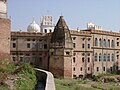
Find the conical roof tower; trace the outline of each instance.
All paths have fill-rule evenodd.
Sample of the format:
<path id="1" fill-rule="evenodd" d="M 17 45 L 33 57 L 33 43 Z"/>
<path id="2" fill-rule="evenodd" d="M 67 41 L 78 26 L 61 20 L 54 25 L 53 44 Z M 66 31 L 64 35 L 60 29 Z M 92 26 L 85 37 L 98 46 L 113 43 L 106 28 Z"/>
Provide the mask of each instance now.
<path id="1" fill-rule="evenodd" d="M 60 17 L 56 25 L 53 33 L 51 39 L 51 43 L 58 43 L 56 42 L 60 43 L 64 42 L 65 38 L 65 32 L 68 31 L 69 31 L 69 29 L 63 17 L 64 16 L 60 16 Z"/>
<path id="2" fill-rule="evenodd" d="M 51 56 L 50 54 L 49 65 L 49 70 L 55 75 L 53 76 L 67 78 L 72 78 L 72 58 L 73 46 L 72 39 L 70 33 L 70 31 L 63 17 L 64 16 L 60 16 L 60 17 L 56 25 L 53 33 L 51 39 L 50 48 L 50 52 Z"/>

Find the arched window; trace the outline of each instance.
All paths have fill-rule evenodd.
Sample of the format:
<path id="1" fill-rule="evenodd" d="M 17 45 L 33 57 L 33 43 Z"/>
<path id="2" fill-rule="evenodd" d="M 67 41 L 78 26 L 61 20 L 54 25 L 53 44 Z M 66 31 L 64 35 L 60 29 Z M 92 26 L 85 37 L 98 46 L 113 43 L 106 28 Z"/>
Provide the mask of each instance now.
<path id="1" fill-rule="evenodd" d="M 102 61 L 102 56 L 100 52 L 99 57 L 99 61 Z"/>
<path id="2" fill-rule="evenodd" d="M 99 46 L 102 47 L 102 41 L 100 37 L 99 42 Z"/>
<path id="3" fill-rule="evenodd" d="M 47 29 L 44 29 L 44 32 L 47 33 Z"/>
<path id="4" fill-rule="evenodd" d="M 110 47 L 110 40 L 108 40 L 108 47 Z"/>
<path id="5" fill-rule="evenodd" d="M 108 56 L 108 61 L 110 61 L 110 54 L 108 54 L 108 55 L 107 58 Z"/>
<path id="6" fill-rule="evenodd" d="M 104 61 L 106 61 L 106 54 L 104 54 Z"/>
<path id="7" fill-rule="evenodd" d="M 111 46 L 112 47 L 114 47 L 114 41 L 112 39 Z"/>
<path id="8" fill-rule="evenodd" d="M 114 55 L 113 53 L 111 58 L 113 62 L 115 58 L 114 59 Z"/>
<path id="9" fill-rule="evenodd" d="M 84 64 L 84 57 L 82 57 L 82 61 Z"/>
<path id="10" fill-rule="evenodd" d="M 95 46 L 98 46 L 98 41 L 96 37 L 95 40 Z"/>
<path id="11" fill-rule="evenodd" d="M 106 40 L 104 38 L 104 47 L 106 47 Z"/>
<path id="12" fill-rule="evenodd" d="M 95 53 L 95 61 L 97 61 L 97 53 Z"/>

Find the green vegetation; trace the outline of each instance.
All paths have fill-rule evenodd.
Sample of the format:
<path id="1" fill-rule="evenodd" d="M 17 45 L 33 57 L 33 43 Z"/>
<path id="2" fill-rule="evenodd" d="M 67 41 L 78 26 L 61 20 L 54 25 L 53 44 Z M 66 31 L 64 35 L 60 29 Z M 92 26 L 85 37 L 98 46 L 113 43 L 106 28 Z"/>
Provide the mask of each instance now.
<path id="1" fill-rule="evenodd" d="M 15 66 L 15 65 L 11 63 L 7 63 L 6 61 L 0 61 L 0 90 L 13 90 L 11 89 L 18 90 L 34 90 L 35 88 L 35 86 L 37 82 L 36 78 L 36 74 L 34 70 L 29 64 L 25 64 L 17 66 Z M 14 83 L 9 83 L 9 81 L 12 82 Z M 11 87 L 12 86 L 14 87 Z"/>
<path id="2" fill-rule="evenodd" d="M 56 90 L 120 90 L 120 86 L 113 82 L 109 82 L 105 83 L 97 81 L 96 83 L 96 81 L 88 80 L 71 80 L 59 79 L 55 79 Z"/>
<path id="3" fill-rule="evenodd" d="M 33 90 L 35 88 L 36 82 L 36 77 L 34 69 L 28 64 L 23 64 L 25 65 L 21 65 L 17 70 L 16 68 L 15 74 L 17 72 L 18 77 L 19 77 L 16 81 L 15 83 L 17 90 Z"/>
<path id="4" fill-rule="evenodd" d="M 56 90 L 97 90 L 91 87 L 85 87 L 82 84 L 86 84 L 87 82 L 82 80 L 65 80 L 65 79 L 55 79 Z M 80 85 L 81 84 L 81 85 Z"/>

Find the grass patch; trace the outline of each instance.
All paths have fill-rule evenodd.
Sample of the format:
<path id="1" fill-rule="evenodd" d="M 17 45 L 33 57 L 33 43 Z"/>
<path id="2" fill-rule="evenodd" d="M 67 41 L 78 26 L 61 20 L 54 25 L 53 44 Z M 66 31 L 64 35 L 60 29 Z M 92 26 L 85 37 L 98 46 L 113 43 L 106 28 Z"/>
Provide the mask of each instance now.
<path id="1" fill-rule="evenodd" d="M 60 79 L 55 79 L 56 90 L 96 90 L 94 88 L 90 87 L 89 88 L 79 85 L 82 84 L 86 84 L 86 81 L 80 80 L 73 80 L 75 79 L 70 80 Z"/>
<path id="2" fill-rule="evenodd" d="M 10 76 L 17 77 L 17 80 L 13 80 L 15 81 L 13 84 L 16 89 L 17 90 L 34 90 L 35 88 L 36 82 L 37 84 L 36 74 L 33 67 L 32 67 L 28 64 L 18 65 L 20 66 L 15 66 L 14 64 L 10 63 L 9 63 L 6 61 L 0 60 L 0 90 L 10 90 L 9 86 L 4 82 L 9 79 L 8 78 L 6 78 Z M 11 80 L 10 77 L 9 80 Z"/>
<path id="3" fill-rule="evenodd" d="M 70 80 L 60 79 L 55 79 L 56 90 L 120 90 L 120 86 L 119 86 L 114 83 L 109 83 L 95 82 L 91 80 L 92 81 L 88 80 L 90 81 L 82 80 L 72 80 L 74 79 Z"/>

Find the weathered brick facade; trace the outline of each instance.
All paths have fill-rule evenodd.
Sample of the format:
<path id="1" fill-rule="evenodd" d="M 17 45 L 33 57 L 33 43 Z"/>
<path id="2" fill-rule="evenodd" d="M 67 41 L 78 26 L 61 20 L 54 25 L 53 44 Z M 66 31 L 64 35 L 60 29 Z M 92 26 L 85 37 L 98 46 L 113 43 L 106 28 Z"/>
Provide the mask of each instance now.
<path id="1" fill-rule="evenodd" d="M 9 19 L 7 18 L 0 18 L 0 57 L 1 61 L 3 59 L 10 59 L 10 31 L 11 23 Z"/>
<path id="2" fill-rule="evenodd" d="M 71 78 L 72 76 L 72 58 L 71 60 L 72 56 L 73 46 L 72 40 L 69 29 L 65 21 L 64 20 L 63 16 L 60 16 L 60 19 L 59 19 L 57 24 L 56 25 L 53 33 L 51 37 L 50 48 L 50 53 L 53 53 L 50 56 L 49 69 L 56 77 Z"/>

